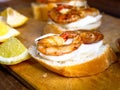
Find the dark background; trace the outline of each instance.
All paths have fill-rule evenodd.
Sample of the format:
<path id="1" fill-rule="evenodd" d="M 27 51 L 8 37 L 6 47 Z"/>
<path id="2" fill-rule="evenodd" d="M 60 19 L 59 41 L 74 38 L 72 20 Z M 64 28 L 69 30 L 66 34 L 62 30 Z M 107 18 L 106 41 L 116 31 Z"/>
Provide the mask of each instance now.
<path id="1" fill-rule="evenodd" d="M 118 17 L 120 18 L 120 0 L 86 0 L 88 1 L 88 5 L 90 5 L 92 7 L 98 8 L 99 10 L 105 13 L 109 14 L 113 16 Z M 4 8 L 9 6 L 16 7 L 17 8 L 18 6 L 18 8 L 25 4 L 28 5 L 30 5 L 31 2 L 35 2 L 37 0 L 12 0 L 7 3 L 0 3 L 0 11 L 4 9 Z"/>
<path id="2" fill-rule="evenodd" d="M 107 13 L 108 14 L 112 15 L 116 17 L 119 17 L 120 19 L 120 0 L 87 0 L 89 5 L 97 8 L 103 12 Z"/>

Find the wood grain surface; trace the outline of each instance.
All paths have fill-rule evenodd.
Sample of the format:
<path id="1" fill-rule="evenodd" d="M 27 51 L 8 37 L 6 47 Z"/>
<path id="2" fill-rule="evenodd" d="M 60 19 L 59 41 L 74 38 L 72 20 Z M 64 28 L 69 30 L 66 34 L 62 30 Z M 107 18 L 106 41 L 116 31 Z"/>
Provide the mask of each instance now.
<path id="1" fill-rule="evenodd" d="M 7 70 L 0 65 L 0 90 L 29 90 L 28 87 L 32 88 L 28 85 L 27 86 L 23 84 L 20 80 L 17 79 L 19 78 L 17 78 Z M 15 7 L 17 10 L 17 8 L 21 8 L 24 6 L 21 6 L 22 4 L 27 7 L 31 5 L 29 4 L 35 0 L 10 0 L 10 1 L 2 3 L 0 1 L 0 11 L 1 11 L 8 7 L 8 6 L 13 7 Z"/>
<path id="2" fill-rule="evenodd" d="M 0 66 L 0 90 L 16 90 L 14 89 L 21 90 L 28 90 L 28 88 L 21 83 L 19 81 L 17 78 L 13 77 L 13 75 L 8 72 L 7 71 L 7 70 Z"/>
<path id="3" fill-rule="evenodd" d="M 29 87 L 29 89 L 48 90 L 119 90 L 120 88 L 120 57 L 119 53 L 118 55 L 118 62 L 117 62 L 109 67 L 108 69 L 103 72 L 99 74 L 88 77 L 74 78 L 66 78 L 58 75 L 48 70 L 39 64 L 32 58 L 21 63 L 15 65 L 9 66 L 5 66 L 9 72 L 13 75 L 23 83 Z M 21 33 L 21 35 L 17 37 L 28 49 L 33 43 L 35 38 L 36 38 L 42 34 L 42 31 L 45 25 L 45 22 L 41 22 L 33 18 L 32 10 L 29 3 L 24 7 L 20 5 L 18 5 L 18 7 L 13 6 L 13 3 L 15 6 L 15 2 L 20 2 L 20 0 L 16 0 L 16 1 L 11 3 L 11 5 L 7 3 L 5 7 L 11 6 L 16 9 L 20 12 L 30 18 L 29 19 L 29 20 L 24 26 L 17 28 Z M 119 38 L 120 36 L 120 19 L 118 18 L 112 17 L 108 15 L 104 14 L 103 15 L 103 21 L 102 25 L 99 29 L 105 36 L 105 41 L 110 44 L 114 51 L 117 52 L 118 52 L 118 50 L 115 43 L 117 38 Z M 17 84 L 18 81 L 14 80 L 11 76 L 8 82 L 7 78 L 5 81 L 8 86 L 10 86 L 8 90 L 12 90 L 16 88 L 12 88 L 13 86 L 13 84 L 16 85 L 17 90 L 26 90 L 25 86 L 24 88 L 20 83 Z M 0 73 L 1 74 L 1 78 L 0 80 L 3 80 L 2 77 L 7 77 L 5 73 L 4 75 L 1 71 Z M 8 88 L 2 87 L 4 88 L 0 88 L 1 90 L 5 90 Z M 29 0 L 21 0 L 23 3 Z M 13 83 L 12 85 L 9 84 Z M 2 5 L 1 3 L 0 7 Z M 0 83 L 0 84 L 4 84 L 2 83 Z M 6 87 L 5 83 L 3 86 L 5 85 Z M 2 7 L 1 10 L 3 9 Z"/>
<path id="4" fill-rule="evenodd" d="M 66 78 L 58 75 L 48 70 L 35 61 L 32 57 L 31 59 L 28 60 L 18 64 L 17 65 L 9 66 L 8 67 L 13 74 L 23 80 L 31 85 L 36 89 L 43 90 L 83 90 L 118 90 L 120 87 L 120 64 L 119 60 L 120 60 L 118 57 L 118 62 L 115 62 L 117 63 L 111 65 L 108 69 L 103 72 L 99 74 L 88 77 L 74 78 Z M 36 38 L 42 34 L 42 31 L 45 25 L 45 22 L 43 22 L 33 19 L 32 12 L 31 8 L 29 7 L 30 8 L 26 8 L 19 10 L 20 12 L 29 17 L 29 19 L 28 23 L 21 27 L 17 28 L 21 33 L 21 35 L 17 38 L 22 41 L 21 42 L 25 44 L 28 49 L 33 43 L 34 45 L 34 39 Z M 115 52 L 118 52 L 118 50 L 115 43 L 116 39 L 120 37 L 120 19 L 109 16 L 110 15 L 103 14 L 103 23 L 101 27 L 98 29 L 104 34 L 105 38 L 105 42 L 109 43 Z"/>

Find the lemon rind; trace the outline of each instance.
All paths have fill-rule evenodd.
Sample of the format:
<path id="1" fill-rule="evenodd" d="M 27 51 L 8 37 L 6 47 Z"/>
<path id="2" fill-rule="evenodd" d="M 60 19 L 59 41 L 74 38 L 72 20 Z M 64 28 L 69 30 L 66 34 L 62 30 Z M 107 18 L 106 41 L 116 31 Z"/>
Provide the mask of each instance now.
<path id="1" fill-rule="evenodd" d="M 4 17 L 2 18 L 0 18 L 1 19 L 3 19 L 4 18 L 7 23 L 12 27 L 17 28 L 15 27 L 19 27 L 23 25 L 28 21 L 28 17 L 27 17 L 24 15 L 20 13 L 14 9 L 10 7 L 7 8 L 7 9 L 2 12 L 1 13 L 0 15 Z M 11 9 L 13 14 L 10 14 L 10 13 Z"/>
<path id="2" fill-rule="evenodd" d="M 24 52 L 17 56 L 13 57 L 7 58 L 0 56 L 0 63 L 2 64 L 9 65 L 13 65 L 19 63 L 28 59 L 31 57 L 27 49 L 24 51 Z"/>
<path id="3" fill-rule="evenodd" d="M 7 23 L 12 27 L 16 28 L 15 27 L 18 27 L 24 25 L 28 21 L 28 18 L 24 16 L 22 16 L 21 20 L 18 20 L 18 22 L 15 23 L 11 23 L 11 21 L 10 20 L 7 20 Z M 16 19 L 17 20 L 17 19 Z M 23 20 L 24 19 L 24 20 Z"/>
<path id="4" fill-rule="evenodd" d="M 20 32 L 13 28 L 10 28 L 8 32 L 8 33 L 3 36 L 0 36 L 0 42 L 3 42 L 7 39 L 13 36 L 16 36 L 20 34 Z"/>

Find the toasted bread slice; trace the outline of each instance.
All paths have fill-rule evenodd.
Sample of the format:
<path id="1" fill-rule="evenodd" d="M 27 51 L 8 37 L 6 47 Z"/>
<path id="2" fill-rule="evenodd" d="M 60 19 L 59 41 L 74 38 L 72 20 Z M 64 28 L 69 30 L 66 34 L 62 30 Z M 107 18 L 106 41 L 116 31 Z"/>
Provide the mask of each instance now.
<path id="1" fill-rule="evenodd" d="M 90 60 L 80 63 L 79 62 L 75 63 L 75 61 L 72 62 L 76 64 L 63 64 L 66 62 L 62 63 L 57 61 L 51 61 L 43 58 L 38 55 L 36 48 L 36 46 L 31 46 L 29 49 L 29 51 L 31 55 L 34 59 L 38 61 L 38 63 L 39 63 L 49 70 L 53 71 L 54 72 L 59 74 L 60 75 L 67 77 L 76 77 L 87 76 L 96 74 L 104 71 L 105 70 L 113 63 L 117 60 L 117 58 L 115 54 L 112 49 L 111 49 L 109 45 L 104 45 L 106 46 L 101 47 L 99 51 L 97 56 L 92 56 L 94 57 Z M 65 61 L 68 62 L 70 61 Z"/>

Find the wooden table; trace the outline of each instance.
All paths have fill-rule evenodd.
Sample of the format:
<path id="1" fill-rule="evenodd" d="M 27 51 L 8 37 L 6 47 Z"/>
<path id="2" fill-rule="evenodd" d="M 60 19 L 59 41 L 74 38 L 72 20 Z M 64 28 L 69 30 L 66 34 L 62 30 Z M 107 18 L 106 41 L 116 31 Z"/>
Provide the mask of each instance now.
<path id="1" fill-rule="evenodd" d="M 10 72 L 4 68 L 4 67 L 0 65 L 0 90 L 29 90 L 30 87 L 32 90 L 32 87 L 28 85 L 25 85 L 21 82 L 23 81 L 21 81 L 17 78 Z M 10 0 L 10 1 L 2 3 L 1 1 L 0 4 L 0 11 L 1 11 L 10 6 L 11 7 L 16 8 L 14 9 L 22 8 L 22 6 L 30 6 L 30 3 L 35 1 L 33 0 Z"/>
<path id="2" fill-rule="evenodd" d="M 0 90 L 33 90 L 36 88 L 33 88 L 33 86 L 29 84 L 24 80 L 19 77 L 18 76 L 18 75 L 11 71 L 7 68 L 1 65 L 0 66 Z M 7 7 L 10 6 L 14 8 L 19 10 L 20 9 L 23 9 L 22 5 L 27 6 L 25 7 L 29 7 L 31 2 L 34 2 L 34 0 L 12 0 L 7 3 L 0 3 L 0 10 L 2 10 Z M 13 68 L 17 66 L 11 66 L 10 68 L 11 68 L 17 72 L 20 69 L 15 69 Z M 31 18 L 32 14 L 32 13 L 29 15 L 27 13 L 27 12 L 23 13 L 29 16 L 28 17 L 30 16 Z M 110 17 L 112 21 L 114 18 L 111 18 L 111 16 L 104 16 L 106 17 Z M 114 19 L 116 20 L 119 22 L 120 22 L 119 18 L 118 21 L 117 18 Z M 120 25 L 116 23 L 115 25 Z M 31 25 L 35 26 L 36 25 L 31 24 Z M 23 64 L 19 64 L 18 66 L 21 65 Z M 21 40 L 24 38 L 20 38 Z M 35 63 L 33 65 L 37 63 L 35 61 Z M 22 14 L 22 11 L 20 10 L 21 12 Z M 27 42 L 22 42 L 25 43 Z M 28 61 L 24 62 L 25 63 Z M 27 63 L 30 64 L 32 63 Z M 117 67 L 119 67 L 118 65 Z M 27 44 L 26 45 L 27 47 Z M 45 70 L 46 72 L 46 69 Z"/>
<path id="3" fill-rule="evenodd" d="M 11 74 L 7 71 L 6 72 L 6 68 L 5 70 L 4 68 L 0 66 L 0 90 L 17 90 L 15 89 L 20 90 L 28 90 L 26 86 L 25 86 L 17 79 Z"/>

